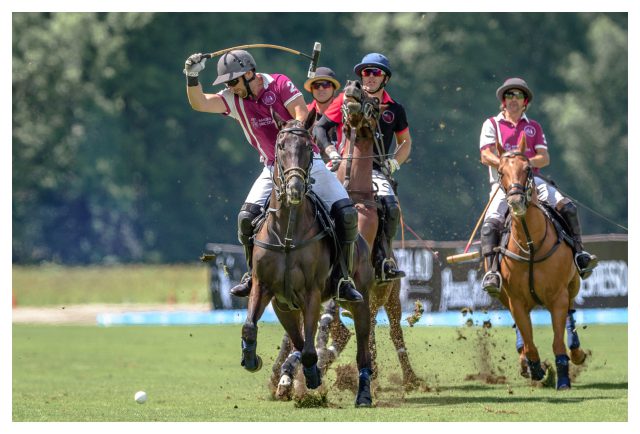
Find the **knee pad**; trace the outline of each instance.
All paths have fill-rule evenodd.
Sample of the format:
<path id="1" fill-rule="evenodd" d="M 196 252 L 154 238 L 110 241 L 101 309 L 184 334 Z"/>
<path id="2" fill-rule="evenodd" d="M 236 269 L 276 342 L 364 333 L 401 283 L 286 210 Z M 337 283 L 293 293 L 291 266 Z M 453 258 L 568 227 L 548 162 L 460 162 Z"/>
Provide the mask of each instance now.
<path id="1" fill-rule="evenodd" d="M 500 232 L 504 223 L 496 219 L 491 218 L 484 222 L 481 231 L 481 238 L 482 252 L 484 256 L 487 256 L 494 253 L 493 250 L 494 247 L 498 246 L 500 239 Z"/>
<path id="2" fill-rule="evenodd" d="M 253 234 L 254 229 L 253 222 L 261 213 L 262 209 L 260 205 L 252 203 L 244 203 L 238 215 L 238 239 L 243 245 L 247 245 Z"/>
<path id="3" fill-rule="evenodd" d="M 400 209 L 398 199 L 394 196 L 381 196 L 381 202 L 384 208 L 386 224 L 385 225 L 385 233 L 388 239 L 391 240 L 395 237 L 397 230 L 398 225 L 400 218 Z"/>
<path id="4" fill-rule="evenodd" d="M 358 213 L 354 206 L 353 202 L 350 198 L 347 198 L 336 201 L 333 205 L 330 213 L 335 222 L 336 232 L 338 239 L 349 244 L 356 241 L 358 233 Z"/>

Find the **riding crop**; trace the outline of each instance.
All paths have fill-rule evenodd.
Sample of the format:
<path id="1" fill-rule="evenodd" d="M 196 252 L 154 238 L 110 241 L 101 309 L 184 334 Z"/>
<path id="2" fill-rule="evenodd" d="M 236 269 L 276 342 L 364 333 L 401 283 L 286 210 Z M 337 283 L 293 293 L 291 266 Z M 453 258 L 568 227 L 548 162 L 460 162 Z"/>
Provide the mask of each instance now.
<path id="1" fill-rule="evenodd" d="M 311 60 L 307 76 L 307 78 L 311 78 L 315 77 L 315 73 L 317 66 L 321 50 L 321 42 L 315 42 L 312 54 L 311 56 L 296 50 L 282 46 L 270 44 L 251 44 L 238 46 L 225 49 L 202 55 L 205 58 L 211 58 L 219 56 L 233 50 L 256 48 L 270 48 L 288 52 L 305 57 Z"/>
<path id="2" fill-rule="evenodd" d="M 493 200 L 499 189 L 499 185 L 495 190 L 484 209 L 478 220 L 467 244 L 462 254 L 452 255 L 447 257 L 446 259 L 448 263 L 457 263 L 476 259 L 480 256 L 480 252 L 476 251 L 469 253 L 467 253 L 478 228 L 483 220 L 489 206 Z"/>

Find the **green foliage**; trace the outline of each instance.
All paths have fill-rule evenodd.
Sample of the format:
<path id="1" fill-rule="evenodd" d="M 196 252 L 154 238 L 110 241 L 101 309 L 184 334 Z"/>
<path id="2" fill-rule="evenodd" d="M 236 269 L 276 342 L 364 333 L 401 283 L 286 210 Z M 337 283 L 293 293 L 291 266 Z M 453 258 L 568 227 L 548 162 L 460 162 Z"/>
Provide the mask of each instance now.
<path id="1" fill-rule="evenodd" d="M 124 327 L 106 328 L 90 327 L 13 325 L 12 418 L 13 422 L 93 421 L 189 421 L 239 421 L 424 422 L 444 421 L 535 422 L 571 421 L 575 422 L 628 421 L 628 351 L 626 325 L 593 325 L 579 331 L 583 345 L 594 353 L 572 384 L 570 392 L 558 392 L 553 388 L 535 388 L 520 376 L 512 328 L 449 328 L 427 327 L 403 328 L 409 356 L 417 374 L 429 388 L 407 393 L 400 388 L 398 362 L 386 327 L 377 327 L 379 378 L 374 384 L 374 409 L 354 409 L 354 392 L 337 390 L 334 368 L 323 379 L 328 407 L 316 408 L 296 408 L 294 402 L 276 402 L 271 399 L 267 385 L 282 336 L 281 325 L 260 323 L 258 351 L 264 361 L 264 368 L 256 373 L 248 373 L 240 367 L 240 326 Z M 554 359 L 551 353 L 552 334 L 549 327 L 535 328 L 536 339 L 542 358 Z M 489 366 L 505 378 L 506 383 L 494 384 L 466 378 L 487 372 Z M 355 359 L 355 338 L 351 341 L 335 364 L 353 364 Z M 132 399 L 137 390 L 146 390 L 149 399 L 143 406 Z"/>
<path id="2" fill-rule="evenodd" d="M 627 180 L 627 15 L 618 13 L 22 13 L 12 13 L 13 120 L 13 263 L 52 261 L 72 264 L 128 262 L 183 262 L 195 259 L 207 241 L 236 243 L 236 214 L 260 168 L 257 153 L 247 143 L 236 121 L 191 110 L 186 98 L 182 71 L 184 59 L 193 52 L 203 52 L 250 43 L 272 43 L 310 53 L 314 41 L 323 42 L 320 64 L 332 67 L 340 80 L 354 79 L 352 68 L 368 51 L 384 52 L 391 60 L 394 72 L 388 91 L 407 108 L 414 144 L 410 163 L 397 174 L 405 221 L 424 238 L 441 240 L 466 239 L 487 199 L 486 168 L 479 163 L 477 145 L 481 122 L 498 111 L 494 91 L 506 76 L 524 76 L 537 94 L 528 114 L 542 123 L 550 145 L 552 164 L 548 171 L 566 192 L 622 224 L 627 222 L 627 190 L 612 188 Z M 302 89 L 308 61 L 276 50 L 252 50 L 260 71 L 286 73 Z M 585 234 L 621 230 L 582 211 Z M 217 60 L 212 58 L 201 78 L 206 92 L 212 92 Z"/>

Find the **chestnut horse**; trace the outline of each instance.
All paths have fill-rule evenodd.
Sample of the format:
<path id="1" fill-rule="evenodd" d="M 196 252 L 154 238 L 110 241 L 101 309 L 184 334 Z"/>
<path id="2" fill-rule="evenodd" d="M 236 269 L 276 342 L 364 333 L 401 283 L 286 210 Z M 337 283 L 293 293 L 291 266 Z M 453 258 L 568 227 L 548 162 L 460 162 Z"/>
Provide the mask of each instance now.
<path id="1" fill-rule="evenodd" d="M 332 266 L 332 246 L 329 231 L 319 219 L 318 202 L 311 200 L 310 177 L 313 164 L 313 151 L 311 135 L 308 130 L 315 117 L 313 112 L 304 125 L 296 120 L 283 121 L 274 111 L 273 116 L 279 131 L 276 144 L 276 157 L 273 172 L 274 187 L 271 193 L 267 217 L 257 231 L 254 242 L 252 286 L 247 309 L 247 318 L 242 329 L 242 366 L 254 373 L 262 367 L 262 359 L 256 354 L 257 340 L 257 323 L 270 300 L 275 312 L 294 346 L 293 357 L 302 363 L 307 388 L 314 389 L 321 385 L 321 373 L 317 365 L 318 358 L 314 343 L 322 302 L 335 295 L 335 288 L 329 285 Z M 357 342 L 357 362 L 360 373 L 356 406 L 371 406 L 370 385 L 371 357 L 368 345 L 370 323 L 368 310 L 365 303 L 344 303 L 354 315 Z M 372 277 L 362 265 L 370 257 L 365 240 L 359 239 L 356 246 L 357 257 L 354 279 L 366 301 Z"/>
<path id="2" fill-rule="evenodd" d="M 343 115 L 343 135 L 346 139 L 343 154 L 343 160 L 336 173 L 358 209 L 358 230 L 372 251 L 378 230 L 378 205 L 375 201 L 372 178 L 374 151 L 374 138 L 380 113 L 378 98 L 368 97 L 358 81 L 347 81 L 344 92 Z M 408 388 L 417 387 L 419 380 L 411 366 L 406 349 L 401 325 L 400 280 L 384 281 L 377 280 L 368 299 L 371 315 L 370 345 L 374 370 L 374 379 L 377 375 L 375 334 L 376 314 L 383 306 L 389 319 L 391 339 L 396 349 L 403 374 L 403 384 Z M 340 321 L 337 309 L 333 306 L 329 305 L 323 318 L 318 338 L 321 344 L 326 345 L 329 327 L 334 346 L 328 347 L 327 351 L 321 351 L 321 360 L 320 365 L 323 370 L 333 361 L 346 345 L 350 333 Z"/>
<path id="3" fill-rule="evenodd" d="M 533 176 L 533 169 L 525 153 L 526 143 L 523 135 L 517 151 L 506 151 L 497 143 L 500 160 L 498 170 L 500 187 L 505 191 L 511 220 L 511 229 L 506 247 L 498 248 L 502 256 L 500 268 L 503 279 L 499 299 L 509 309 L 517 327 L 518 341 L 524 342 L 520 363 L 527 363 L 530 379 L 545 383 L 546 369 L 541 365 L 539 353 L 534 343 L 530 312 L 538 304 L 544 306 L 551 314 L 554 338 L 552 345 L 557 373 L 556 389 L 561 390 L 570 389 L 569 360 L 564 340 L 564 331 L 567 326 L 572 363 L 583 364 L 587 354 L 580 348 L 575 326 L 569 327 L 573 320 L 570 309 L 579 290 L 579 276 L 574 262 L 572 249 L 564 240 L 569 236 L 557 229 L 549 217 L 549 212 L 539 203 Z"/>

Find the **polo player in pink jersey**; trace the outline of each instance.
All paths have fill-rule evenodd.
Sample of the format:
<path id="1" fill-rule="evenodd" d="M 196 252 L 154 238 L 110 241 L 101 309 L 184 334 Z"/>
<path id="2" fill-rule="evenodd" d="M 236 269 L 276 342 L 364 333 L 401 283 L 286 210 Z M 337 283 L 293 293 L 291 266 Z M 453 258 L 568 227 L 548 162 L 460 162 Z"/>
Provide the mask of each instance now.
<path id="1" fill-rule="evenodd" d="M 491 187 L 491 194 L 498 189 L 495 197 L 489 206 L 485 215 L 481 235 L 481 244 L 487 270 L 482 282 L 482 288 L 492 296 L 497 297 L 501 291 L 502 279 L 499 271 L 492 271 L 492 265 L 497 256 L 493 250 L 499 243 L 508 207 L 505 193 L 500 187 L 497 174 L 500 159 L 497 155 L 496 141 L 500 143 L 506 151 L 517 150 L 521 136 L 525 136 L 527 148 L 525 153 L 532 165 L 538 199 L 546 202 L 555 208 L 568 224 L 575 242 L 575 262 L 582 280 L 588 278 L 597 264 L 597 257 L 583 250 L 580 225 L 576 206 L 570 199 L 565 197 L 555 188 L 540 176 L 540 169 L 548 165 L 550 161 L 546 139 L 540 124 L 526 116 L 525 112 L 533 97 L 533 93 L 522 78 L 509 78 L 496 90 L 496 95 L 501 104 L 502 111 L 497 115 L 486 120 L 482 127 L 479 145 L 482 164 L 489 166 L 489 176 Z"/>
<path id="2" fill-rule="evenodd" d="M 275 157 L 275 147 L 278 129 L 271 115 L 271 109 L 285 120 L 295 119 L 304 122 L 309 113 L 302 94 L 287 76 L 280 74 L 257 73 L 255 61 L 249 53 L 243 50 L 232 50 L 220 57 L 217 66 L 217 77 L 213 85 L 224 84 L 225 88 L 216 94 L 205 94 L 198 80 L 199 73 L 205 68 L 206 58 L 200 53 L 193 54 L 186 60 L 184 72 L 187 78 L 187 95 L 191 107 L 197 111 L 222 114 L 236 120 L 240 125 L 249 144 L 257 150 L 264 168 L 252 187 L 238 216 L 238 237 L 244 248 L 249 271 L 231 291 L 234 296 L 246 297 L 250 294 L 254 227 L 252 223 L 260 214 L 273 188 L 272 174 Z M 311 187 L 327 208 L 334 220 L 346 268 L 334 266 L 333 280 L 337 282 L 336 300 L 363 301 L 362 295 L 356 290 L 352 277 L 354 244 L 357 238 L 357 212 L 345 189 L 321 161 L 318 148 L 314 144 L 314 158 L 310 176 L 316 180 Z"/>

